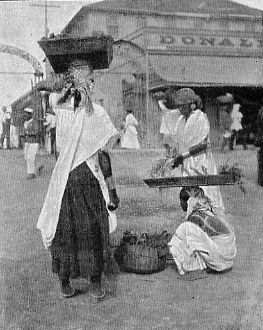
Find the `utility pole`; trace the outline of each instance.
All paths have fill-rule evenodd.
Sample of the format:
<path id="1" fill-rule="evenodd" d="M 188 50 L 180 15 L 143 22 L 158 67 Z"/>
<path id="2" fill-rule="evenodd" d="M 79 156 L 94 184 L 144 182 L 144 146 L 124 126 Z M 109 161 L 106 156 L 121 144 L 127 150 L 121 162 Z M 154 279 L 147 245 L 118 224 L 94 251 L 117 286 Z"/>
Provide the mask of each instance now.
<path id="1" fill-rule="evenodd" d="M 48 37 L 49 30 L 48 27 L 48 8 L 60 8 L 60 6 L 54 5 L 49 5 L 47 2 L 47 0 L 44 0 L 44 4 L 32 4 L 29 6 L 36 7 L 44 7 L 44 23 L 45 37 Z"/>
<path id="2" fill-rule="evenodd" d="M 145 63 L 146 69 L 145 67 L 146 75 L 146 87 L 145 91 L 146 103 L 146 139 L 147 147 L 149 147 L 150 135 L 150 122 L 151 122 L 149 110 L 149 53 L 147 48 L 146 52 L 145 57 Z"/>
<path id="3" fill-rule="evenodd" d="M 42 1 L 43 4 L 34 4 L 34 3 L 29 6 L 36 7 L 44 7 L 44 26 L 45 36 L 47 39 L 49 34 L 48 23 L 48 8 L 60 8 L 60 6 L 50 4 L 49 5 L 47 0 Z M 50 64 L 45 61 L 45 70 L 46 76 L 48 75 Z"/>
<path id="4" fill-rule="evenodd" d="M 29 6 L 36 7 L 44 7 L 44 30 L 45 36 L 47 39 L 49 34 L 48 23 L 48 8 L 60 8 L 60 6 L 54 5 L 48 5 L 47 0 L 42 1 L 42 3 L 44 2 L 44 4 L 34 4 L 34 3 Z M 46 115 L 46 105 L 44 101 L 43 94 L 42 97 L 42 111 L 41 118 L 42 116 L 45 117 Z M 45 140 L 44 126 L 42 125 L 41 124 L 42 128 L 43 137 L 42 144 Z M 49 64 L 48 62 L 48 65 L 46 60 L 45 63 L 45 67 L 46 77 L 47 75 L 47 68 Z M 32 88 L 33 90 L 33 85 Z"/>

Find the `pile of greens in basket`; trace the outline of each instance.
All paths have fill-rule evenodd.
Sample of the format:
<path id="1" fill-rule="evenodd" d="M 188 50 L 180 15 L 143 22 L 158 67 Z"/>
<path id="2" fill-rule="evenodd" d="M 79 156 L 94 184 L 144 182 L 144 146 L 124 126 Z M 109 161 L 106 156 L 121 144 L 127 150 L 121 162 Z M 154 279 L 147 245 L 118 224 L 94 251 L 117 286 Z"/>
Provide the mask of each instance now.
<path id="1" fill-rule="evenodd" d="M 160 257 L 164 257 L 169 253 L 169 249 L 167 245 L 170 240 L 171 240 L 172 236 L 173 235 L 169 233 L 165 230 L 162 230 L 164 231 L 153 233 L 146 233 L 136 234 L 131 231 L 125 231 L 123 235 L 123 237 L 120 243 L 119 250 L 121 250 L 130 245 L 133 245 L 145 247 L 149 247 L 156 248 Z"/>

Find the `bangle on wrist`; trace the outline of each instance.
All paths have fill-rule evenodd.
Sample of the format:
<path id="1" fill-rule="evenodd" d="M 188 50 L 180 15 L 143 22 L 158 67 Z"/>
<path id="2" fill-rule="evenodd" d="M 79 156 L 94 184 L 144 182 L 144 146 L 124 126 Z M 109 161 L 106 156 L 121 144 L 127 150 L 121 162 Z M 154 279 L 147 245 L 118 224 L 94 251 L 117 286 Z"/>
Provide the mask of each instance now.
<path id="1" fill-rule="evenodd" d="M 190 157 L 190 152 L 188 151 L 183 153 L 182 154 L 183 159 Z"/>
<path id="2" fill-rule="evenodd" d="M 105 180 L 109 191 L 110 190 L 116 189 L 115 180 L 112 175 L 111 177 L 109 177 Z"/>

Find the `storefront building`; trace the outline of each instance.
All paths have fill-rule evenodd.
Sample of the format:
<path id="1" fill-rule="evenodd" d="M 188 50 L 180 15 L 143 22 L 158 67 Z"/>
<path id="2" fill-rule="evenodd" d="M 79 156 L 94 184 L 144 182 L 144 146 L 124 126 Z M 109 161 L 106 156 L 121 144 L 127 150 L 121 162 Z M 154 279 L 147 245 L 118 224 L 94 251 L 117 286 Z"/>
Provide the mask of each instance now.
<path id="1" fill-rule="evenodd" d="M 218 1 L 215 6 L 215 1 L 185 0 L 183 4 L 175 0 L 156 1 L 152 0 L 133 1 L 123 0 L 104 1 L 83 7 L 69 23 L 63 32 L 75 36 L 82 36 L 99 33 L 111 34 L 116 40 L 114 47 L 114 58 L 109 69 L 103 72 L 97 72 L 97 85 L 96 98 L 103 101 L 105 107 L 118 127 L 125 115 L 125 110 L 132 108 L 135 115 L 140 121 L 140 137 L 145 146 L 156 147 L 160 145 L 159 129 L 160 125 L 160 111 L 153 96 L 156 91 L 164 90 L 172 86 L 176 89 L 182 87 L 192 87 L 201 97 L 204 104 L 204 110 L 210 119 L 212 130 L 212 143 L 216 144 L 218 140 L 218 121 L 219 115 L 216 103 L 216 97 L 227 92 L 233 94 L 237 102 L 241 103 L 245 121 L 253 123 L 262 97 L 263 67 L 263 29 L 261 12 L 253 9 L 223 0 Z"/>

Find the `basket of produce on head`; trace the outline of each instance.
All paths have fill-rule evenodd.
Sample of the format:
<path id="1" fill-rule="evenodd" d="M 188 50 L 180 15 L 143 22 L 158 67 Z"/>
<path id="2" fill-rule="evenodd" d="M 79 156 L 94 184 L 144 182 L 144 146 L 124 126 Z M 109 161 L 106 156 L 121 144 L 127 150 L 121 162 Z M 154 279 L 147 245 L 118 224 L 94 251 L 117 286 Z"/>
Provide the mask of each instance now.
<path id="1" fill-rule="evenodd" d="M 218 97 L 217 96 L 217 101 L 218 103 L 223 105 L 224 104 L 232 104 L 234 101 L 233 95 L 229 93 L 224 94 L 226 95 L 222 95 Z"/>
<path id="2" fill-rule="evenodd" d="M 141 234 L 135 234 L 131 232 L 127 231 L 124 234 L 120 244 L 117 248 L 115 252 L 115 258 L 118 263 L 120 267 L 123 271 L 135 273 L 140 274 L 149 274 L 161 271 L 165 269 L 166 263 L 166 259 L 169 254 L 169 249 L 167 245 L 171 239 L 172 235 L 165 231 L 158 233 L 149 234 L 145 233 Z"/>
<path id="3" fill-rule="evenodd" d="M 113 38 L 107 35 L 91 36 L 80 38 L 70 37 L 66 35 L 58 35 L 51 38 L 46 38 L 44 37 L 38 42 L 40 46 L 45 53 L 53 69 L 56 74 L 62 73 L 68 70 L 70 64 L 76 60 L 83 60 L 89 63 L 94 70 L 107 69 L 112 61 L 113 56 L 113 52 L 112 48 Z"/>

